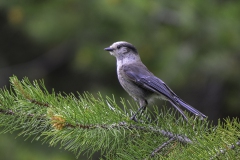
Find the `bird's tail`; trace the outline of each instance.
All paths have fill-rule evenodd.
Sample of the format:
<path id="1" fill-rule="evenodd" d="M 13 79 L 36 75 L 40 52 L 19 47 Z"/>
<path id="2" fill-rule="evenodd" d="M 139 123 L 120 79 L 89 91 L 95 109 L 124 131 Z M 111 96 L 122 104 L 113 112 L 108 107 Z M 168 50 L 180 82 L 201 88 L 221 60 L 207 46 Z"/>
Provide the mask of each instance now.
<path id="1" fill-rule="evenodd" d="M 185 119 L 187 122 L 188 120 L 188 118 L 187 117 L 182 110 L 183 109 L 180 109 L 178 105 L 171 101 L 169 101 L 181 114 Z"/>
<path id="2" fill-rule="evenodd" d="M 198 116 L 202 119 L 206 118 L 207 116 L 202 113 L 188 104 L 178 97 L 175 97 L 177 103 L 181 105 L 181 106 L 189 111 L 197 116 Z"/>

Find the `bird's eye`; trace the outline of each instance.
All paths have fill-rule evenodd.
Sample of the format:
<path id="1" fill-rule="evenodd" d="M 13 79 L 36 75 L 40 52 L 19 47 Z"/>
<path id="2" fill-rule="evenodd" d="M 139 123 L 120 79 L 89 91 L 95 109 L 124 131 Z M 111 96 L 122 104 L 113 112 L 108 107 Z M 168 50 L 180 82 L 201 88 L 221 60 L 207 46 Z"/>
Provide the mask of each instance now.
<path id="1" fill-rule="evenodd" d="M 121 48 L 120 44 L 118 47 L 117 45 L 117 49 L 120 49 Z"/>

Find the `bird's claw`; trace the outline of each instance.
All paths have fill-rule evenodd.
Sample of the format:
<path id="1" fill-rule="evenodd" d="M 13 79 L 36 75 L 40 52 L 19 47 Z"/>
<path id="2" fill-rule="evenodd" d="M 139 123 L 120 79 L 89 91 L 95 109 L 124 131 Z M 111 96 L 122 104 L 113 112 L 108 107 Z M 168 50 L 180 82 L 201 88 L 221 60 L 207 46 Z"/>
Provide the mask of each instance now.
<path id="1" fill-rule="evenodd" d="M 138 119 L 137 121 L 136 116 L 132 116 L 130 119 L 136 122 L 138 122 Z"/>

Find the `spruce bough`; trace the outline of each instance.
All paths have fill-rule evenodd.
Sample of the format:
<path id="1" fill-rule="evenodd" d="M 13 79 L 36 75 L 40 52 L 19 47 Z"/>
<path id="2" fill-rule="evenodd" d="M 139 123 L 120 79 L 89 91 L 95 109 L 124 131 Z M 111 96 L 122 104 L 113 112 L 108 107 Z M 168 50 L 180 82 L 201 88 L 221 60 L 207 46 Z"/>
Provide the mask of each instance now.
<path id="1" fill-rule="evenodd" d="M 16 131 L 20 131 L 19 136 L 24 136 L 36 140 L 40 140 L 53 146 L 60 144 L 61 148 L 74 152 L 77 157 L 83 152 L 88 154 L 90 158 L 96 151 L 100 151 L 102 156 L 108 159 L 206 159 L 240 159 L 240 144 L 239 140 L 240 134 L 239 130 L 240 126 L 238 118 L 227 119 L 220 121 L 217 126 L 214 126 L 207 120 L 202 121 L 189 117 L 189 124 L 182 117 L 175 118 L 175 112 L 168 110 L 163 107 L 161 111 L 158 107 L 153 107 L 153 112 L 149 111 L 144 114 L 141 119 L 141 123 L 136 123 L 129 118 L 138 107 L 136 103 L 131 103 L 122 99 L 119 107 L 113 98 L 107 97 L 103 98 L 100 93 L 95 97 L 91 94 L 86 92 L 77 96 L 73 94 L 67 94 L 55 93 L 53 89 L 51 93 L 45 88 L 43 81 L 33 81 L 32 83 L 26 78 L 20 81 L 14 76 L 10 78 L 11 85 L 10 89 L 4 88 L 0 90 L 0 120 L 1 128 L 0 133 L 10 133 Z"/>

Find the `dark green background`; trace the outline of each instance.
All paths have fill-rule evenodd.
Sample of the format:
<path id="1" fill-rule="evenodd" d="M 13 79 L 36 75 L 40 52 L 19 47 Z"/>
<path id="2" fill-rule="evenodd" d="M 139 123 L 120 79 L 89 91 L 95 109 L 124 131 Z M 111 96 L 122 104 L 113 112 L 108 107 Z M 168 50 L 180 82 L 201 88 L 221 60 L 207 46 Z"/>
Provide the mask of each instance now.
<path id="1" fill-rule="evenodd" d="M 44 79 L 46 85 L 49 90 L 53 88 L 57 91 L 69 93 L 88 91 L 95 94 L 99 91 L 104 95 L 110 96 L 114 94 L 118 102 L 122 97 L 132 100 L 117 82 L 115 58 L 103 50 L 114 42 L 122 40 L 130 42 L 137 47 L 143 61 L 150 70 L 164 81 L 184 100 L 208 116 L 216 124 L 218 119 L 222 119 L 228 116 L 233 117 L 239 117 L 240 111 L 240 1 L 234 0 L 212 0 L 208 1 L 198 0 L 158 0 L 90 0 L 86 1 L 74 0 L 67 0 L 63 1 L 57 0 L 25 0 L 21 1 L 15 0 L 1 0 L 0 5 L 0 87 L 9 86 L 9 77 L 14 74 L 20 78 L 27 76 L 30 80 L 39 79 Z M 76 159 L 72 153 L 43 145 L 39 142 L 24 141 L 22 137 L 15 139 L 16 135 L 5 134 L 0 136 L 0 155 L 6 160 L 25 160 L 56 159 Z M 160 106 L 166 103 L 156 103 Z"/>

